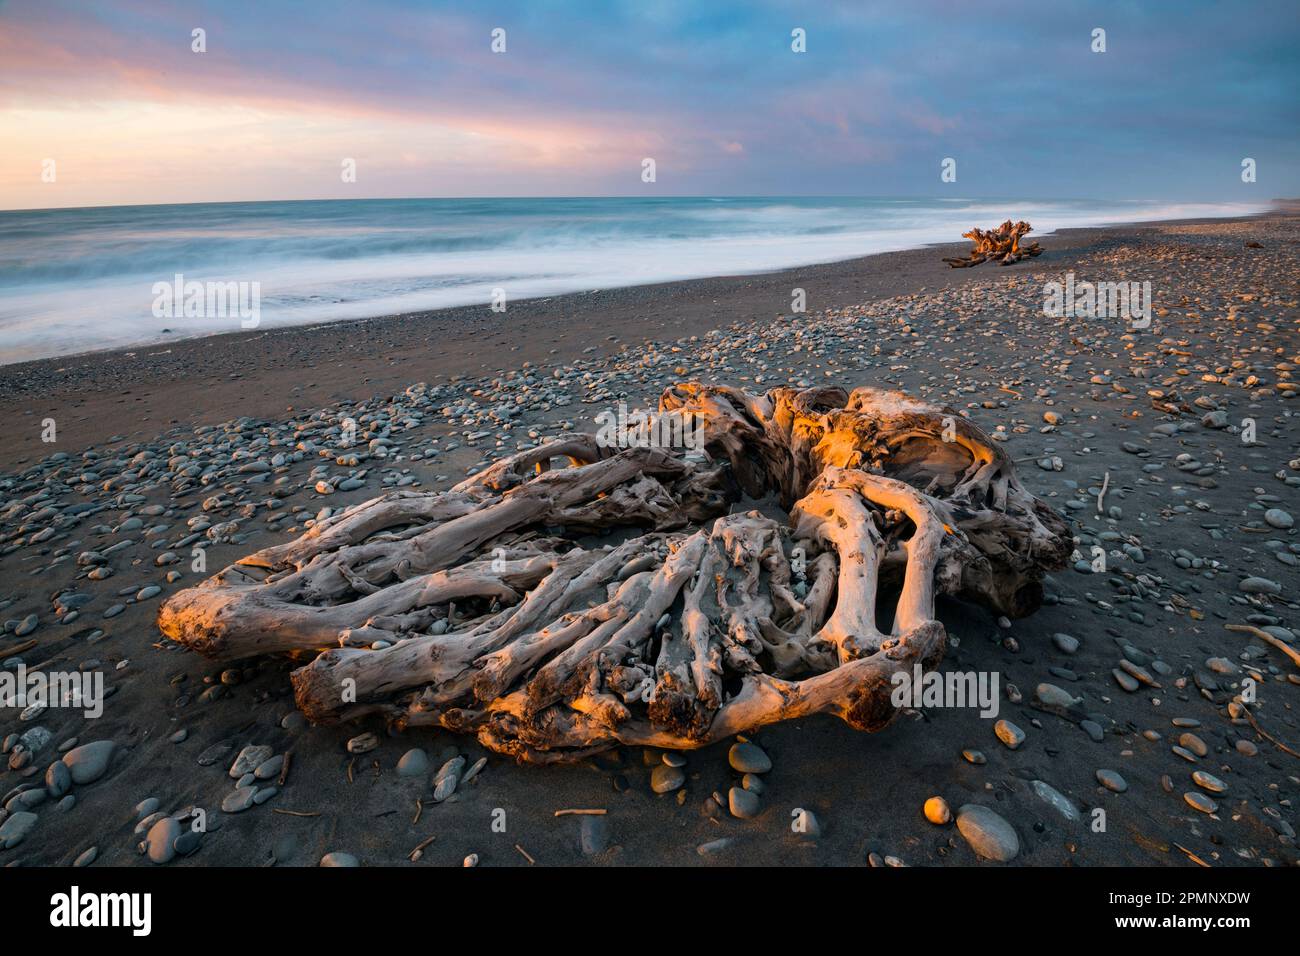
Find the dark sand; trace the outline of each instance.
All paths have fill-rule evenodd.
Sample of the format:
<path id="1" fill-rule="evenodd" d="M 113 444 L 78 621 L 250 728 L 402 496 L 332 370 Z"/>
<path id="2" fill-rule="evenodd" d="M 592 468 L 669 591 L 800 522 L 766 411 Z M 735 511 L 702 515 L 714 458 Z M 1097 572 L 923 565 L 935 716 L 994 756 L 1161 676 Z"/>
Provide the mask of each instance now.
<path id="1" fill-rule="evenodd" d="M 921 814 L 927 796 L 992 807 L 1017 829 L 1018 865 L 1195 865 L 1295 865 L 1299 761 L 1226 712 L 1247 663 L 1261 671 L 1259 725 L 1300 750 L 1300 673 L 1277 651 L 1222 626 L 1249 618 L 1297 630 L 1295 533 L 1263 524 L 1264 507 L 1300 512 L 1300 489 L 1274 476 L 1300 477 L 1297 402 L 1280 385 L 1300 362 L 1298 219 L 1283 218 L 1076 231 L 1043 240 L 1048 253 L 1029 264 L 950 271 L 938 258 L 963 247 L 911 251 L 770 275 L 704 280 L 513 304 L 504 317 L 476 309 L 204 339 L 153 349 L 6 366 L 0 374 L 0 407 L 12 423 L 0 466 L 0 597 L 13 624 L 34 612 L 42 623 L 28 638 L 0 637 L 0 658 L 29 638 L 28 666 L 101 668 L 115 691 L 98 722 L 62 708 L 20 725 L 15 709 L 0 709 L 0 737 L 40 723 L 55 735 L 29 766 L 3 772 L 0 790 L 40 783 L 60 741 L 112 739 L 120 746 L 105 778 L 75 788 L 71 810 L 41 804 L 33 832 L 0 863 L 63 864 L 97 846 L 99 865 L 138 863 L 132 806 L 152 795 L 168 813 L 197 802 L 212 822 L 198 855 L 169 865 L 263 865 L 279 840 L 288 863 L 313 866 L 326 851 L 348 851 L 369 865 L 455 865 L 472 852 L 486 865 L 526 865 L 521 848 L 542 864 L 864 864 L 872 852 L 911 865 L 983 865 L 953 827 L 933 827 Z M 741 822 L 708 807 L 735 782 L 722 744 L 689 754 L 683 797 L 653 795 L 639 749 L 575 766 L 518 767 L 493 754 L 478 779 L 446 804 L 431 805 L 428 778 L 400 779 L 394 767 L 407 748 L 424 747 L 435 767 L 447 753 L 484 754 L 475 741 L 414 729 L 355 759 L 344 751 L 346 739 L 380 724 L 286 730 L 280 719 L 294 711 L 285 660 L 251 661 L 219 700 L 199 699 L 224 670 L 160 639 L 153 622 L 159 600 L 115 596 L 155 582 L 168 593 L 201 580 L 184 561 L 174 585 L 152 559 L 198 511 L 203 491 L 171 500 L 165 481 L 146 496 L 171 528 L 112 557 L 113 577 L 90 583 L 70 558 L 122 536 L 95 531 L 143 507 L 118 502 L 35 543 L 23 519 L 41 505 L 45 472 L 25 470 L 53 449 L 37 440 L 40 418 L 57 418 L 60 449 L 74 455 L 244 415 L 275 420 L 323 405 L 535 364 L 540 375 L 583 360 L 619 371 L 605 393 L 649 401 L 677 374 L 750 385 L 757 371 L 772 385 L 803 376 L 846 385 L 893 384 L 964 409 L 989 433 L 1004 425 L 1029 488 L 1070 513 L 1083 549 L 1111 530 L 1143 557 L 1115 556 L 1106 576 L 1063 571 L 1049 581 L 1050 604 L 1004 631 L 984 610 L 947 603 L 941 617 L 955 641 L 943 669 L 996 670 L 1024 701 L 1001 700 L 1001 715 L 1026 731 L 1026 744 L 1011 752 L 971 710 L 907 713 L 879 735 L 863 735 L 830 718 L 780 724 L 757 735 L 774 760 L 759 818 Z M 1152 280 L 1160 317 L 1151 331 L 1131 336 L 1111 320 L 1043 318 L 1041 285 L 1070 269 L 1095 279 Z M 287 786 L 267 804 L 236 815 L 220 812 L 234 751 L 251 742 L 294 753 Z M 1103 741 L 1027 703 L 1042 680 L 1067 688 L 1107 722 Z M 491 449 L 465 446 L 434 461 L 398 461 L 427 488 L 444 488 Z M 643 374 L 636 364 L 646 338 L 664 344 L 736 323 L 715 357 L 689 344 Z M 1168 666 L 1159 687 L 1127 693 L 1113 679 L 1123 644 Z M 295 533 L 287 522 L 268 532 L 258 514 L 241 542 L 209 547 L 208 572 Z M 607 808 L 608 847 L 589 858 L 579 848 L 580 818 L 555 815 L 557 809 Z M 1183 802 L 1198 768 L 1229 784 L 1212 817 Z M 304 489 L 286 500 L 309 510 L 361 501 L 380 493 L 377 463 L 362 489 L 324 499 Z M 1198 424 L 1212 407 L 1258 422 L 1260 445 L 1244 446 L 1235 432 Z M 59 624 L 50 600 L 69 587 L 95 596 L 75 623 Z M 1191 762 L 1170 750 L 1185 730 L 1170 721 L 1192 719 L 1209 755 Z M 825 834 L 813 843 L 789 832 L 793 809 L 814 810 Z M 1031 789 L 1041 779 L 1066 796 L 1083 819 L 1071 822 Z M 77 486 L 64 474 L 63 506 L 109 499 L 88 482 Z M 595 407 L 577 404 L 523 422 L 589 421 Z M 1245 596 L 1238 582 L 1252 574 L 1280 583 L 1281 596 Z M 408 450 L 461 431 L 431 417 Z M 1104 472 L 1120 519 L 1098 517 L 1094 497 Z M 808 290 L 809 316 L 782 321 L 793 286 Z M 1129 788 L 1119 795 L 1097 785 L 1099 768 L 1121 772 Z M 234 750 L 208 767 L 196 757 L 222 740 Z M 1082 642 L 1073 656 L 1052 646 L 1057 631 Z M 1222 567 L 1181 568 L 1178 549 Z M 733 844 L 705 858 L 696 847 L 727 836 Z M 1060 456 L 1064 471 L 1038 469 L 1036 457 Z M 1177 455 L 1196 456 L 1202 472 L 1178 470 Z M 405 862 L 411 849 L 432 836 L 420 864 Z M 1206 662 L 1222 656 L 1237 671 L 1217 675 Z M 1188 429 L 1168 438 L 1152 429 L 1175 421 Z M 963 747 L 984 751 L 982 767 L 961 758 Z M 1105 832 L 1090 828 L 1094 808 L 1106 809 Z M 317 460 L 291 467 L 296 488 Z M 1047 410 L 1062 416 L 1057 429 L 1042 433 Z M 116 601 L 127 609 L 109 620 L 101 615 Z"/>

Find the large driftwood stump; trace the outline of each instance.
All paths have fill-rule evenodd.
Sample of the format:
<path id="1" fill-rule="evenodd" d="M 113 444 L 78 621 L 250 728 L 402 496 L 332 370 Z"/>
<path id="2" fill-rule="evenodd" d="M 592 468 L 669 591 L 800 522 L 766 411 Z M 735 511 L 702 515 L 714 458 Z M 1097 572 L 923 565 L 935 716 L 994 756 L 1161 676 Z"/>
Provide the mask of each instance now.
<path id="1" fill-rule="evenodd" d="M 1036 242 L 1021 246 L 1020 239 L 1032 230 L 1032 226 L 1024 221 L 1014 222 L 1008 220 L 995 229 L 986 230 L 974 228 L 962 235 L 974 243 L 969 257 L 948 257 L 943 260 L 954 268 L 970 267 L 988 261 L 993 261 L 1005 266 L 1029 257 L 1036 257 L 1043 251 Z"/>
<path id="2" fill-rule="evenodd" d="M 874 388 L 775 389 L 757 396 L 733 388 L 684 383 L 667 389 L 651 422 L 626 448 L 580 433 L 508 457 L 443 493 L 390 493 L 332 516 L 295 541 L 258 551 L 163 604 L 158 624 L 165 635 L 221 662 L 289 651 L 316 656 L 292 675 L 297 704 L 312 721 L 330 722 L 378 712 L 403 726 L 432 725 L 477 735 L 487 747 L 531 761 L 572 759 L 620 743 L 686 749 L 781 720 L 827 711 L 863 730 L 878 730 L 893 718 L 891 675 L 939 663 L 947 640 L 934 608 L 940 593 L 967 600 L 1014 618 L 1039 607 L 1043 572 L 1064 566 L 1071 542 L 1064 519 L 1023 487 L 1008 456 L 978 428 L 952 411 Z M 638 445 L 635 440 L 662 434 L 693 437 L 696 450 Z"/>

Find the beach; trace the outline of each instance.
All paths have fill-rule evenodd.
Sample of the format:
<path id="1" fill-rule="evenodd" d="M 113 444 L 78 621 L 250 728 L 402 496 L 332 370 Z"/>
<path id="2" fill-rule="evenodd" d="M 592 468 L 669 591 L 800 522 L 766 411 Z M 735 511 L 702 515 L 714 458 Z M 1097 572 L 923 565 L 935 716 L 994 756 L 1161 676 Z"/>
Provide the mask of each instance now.
<path id="1" fill-rule="evenodd" d="M 219 335 L 0 366 L 0 412 L 11 425 L 0 452 L 0 659 L 29 667 L 103 673 L 110 692 L 100 719 L 55 706 L 20 720 L 18 708 L 0 709 L 7 763 L 3 816 L 33 815 L 0 862 L 33 864 L 142 863 L 140 822 L 196 805 L 207 810 L 208 832 L 170 865 L 315 865 L 326 853 L 349 853 L 367 865 L 458 865 L 472 853 L 482 865 L 943 865 L 979 863 L 968 841 L 922 814 L 928 797 L 993 807 L 1016 831 L 1015 865 L 1296 865 L 1296 748 L 1300 748 L 1300 671 L 1276 645 L 1225 625 L 1248 625 L 1300 650 L 1300 543 L 1292 516 L 1300 517 L 1300 218 L 1288 208 L 1256 217 L 1065 230 L 1041 239 L 1044 255 L 1012 265 L 951 269 L 940 260 L 968 251 L 961 242 L 767 273 L 686 280 L 514 301 L 500 314 L 480 305 Z M 312 728 L 295 711 L 288 673 L 302 662 L 270 657 L 219 667 L 162 638 L 154 624 L 160 602 L 247 554 L 298 537 L 315 517 L 394 489 L 443 490 L 501 456 L 567 430 L 589 431 L 598 412 L 619 405 L 653 409 L 664 387 L 688 379 L 762 390 L 788 384 L 891 387 L 950 407 L 1005 444 L 1028 488 L 1068 517 L 1079 560 L 1047 578 L 1045 607 L 1013 623 L 955 601 L 940 605 L 950 643 L 942 667 L 1000 674 L 1001 713 L 1024 737 L 1012 749 L 972 710 L 916 709 L 869 736 L 826 717 L 780 723 L 753 736 L 771 759 L 756 817 L 735 820 L 725 808 L 734 779 L 725 742 L 685 754 L 685 785 L 660 795 L 648 783 L 663 753 L 624 747 L 570 766 L 519 767 L 466 737 L 416 728 L 391 736 L 377 719 Z M 1044 316 L 1045 285 L 1068 280 L 1150 283 L 1150 326 L 1111 316 Z M 231 761 L 250 744 L 290 755 L 264 803 L 229 809 Z M 305 421 L 380 423 L 386 436 L 345 465 L 300 447 Z M 102 769 L 63 793 L 28 798 L 59 751 L 111 740 Z M 418 748 L 432 771 L 459 757 L 487 763 L 446 801 L 431 801 L 428 777 L 399 774 L 399 760 Z M 1079 700 L 1068 717 L 1040 705 L 1044 683 Z M 1259 695 L 1248 716 L 1229 707 L 1250 678 Z M 817 815 L 816 837 L 790 829 L 799 809 Z M 204 573 L 190 567 L 196 538 L 209 540 Z M 348 741 L 371 731 L 375 748 L 349 753 Z M 793 289 L 805 290 L 807 312 L 791 312 Z M 34 726 L 41 746 L 14 749 Z"/>

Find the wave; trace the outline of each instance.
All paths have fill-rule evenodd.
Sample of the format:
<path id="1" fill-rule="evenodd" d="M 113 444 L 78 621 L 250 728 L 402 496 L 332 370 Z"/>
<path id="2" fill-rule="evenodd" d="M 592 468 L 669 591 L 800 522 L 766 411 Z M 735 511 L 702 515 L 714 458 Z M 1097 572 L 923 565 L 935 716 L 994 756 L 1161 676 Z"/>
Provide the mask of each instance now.
<path id="1" fill-rule="evenodd" d="M 709 276 L 764 272 L 953 240 L 972 225 L 1019 217 L 1033 222 L 1039 235 L 1062 228 L 1165 219 L 1234 216 L 1261 212 L 1264 205 L 1056 202 L 974 199 L 764 199 L 707 197 L 666 199 L 534 199 L 380 200 L 215 204 L 0 212 L 0 364 L 237 330 L 240 316 L 156 317 L 155 285 L 173 281 L 258 284 L 261 328 L 487 303 L 502 289 L 509 300 Z"/>

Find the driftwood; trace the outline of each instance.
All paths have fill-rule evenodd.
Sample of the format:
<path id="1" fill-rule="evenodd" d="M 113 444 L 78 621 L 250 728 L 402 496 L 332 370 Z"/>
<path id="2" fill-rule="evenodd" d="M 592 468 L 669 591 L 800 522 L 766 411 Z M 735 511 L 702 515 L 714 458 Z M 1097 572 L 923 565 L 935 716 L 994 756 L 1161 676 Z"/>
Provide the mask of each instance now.
<path id="1" fill-rule="evenodd" d="M 963 234 L 963 238 L 970 239 L 974 244 L 970 255 L 964 258 L 947 257 L 943 260 L 954 268 L 970 267 L 988 261 L 993 261 L 1005 266 L 1019 261 L 1023 258 L 1036 257 L 1043 251 L 1036 242 L 1021 246 L 1020 239 L 1032 230 L 1031 224 L 1023 221 L 1013 222 L 1007 220 L 999 228 L 988 230 L 975 228 Z"/>
<path id="2" fill-rule="evenodd" d="M 778 388 L 761 395 L 685 382 L 664 392 L 656 419 L 694 422 L 695 449 L 625 446 L 580 433 L 508 457 L 443 493 L 391 493 L 325 519 L 295 541 L 254 553 L 162 605 L 158 624 L 165 635 L 221 662 L 270 653 L 306 653 L 315 657 L 291 675 L 297 704 L 313 722 L 331 722 L 379 712 L 400 726 L 432 725 L 477 735 L 485 746 L 529 761 L 570 760 L 620 743 L 686 749 L 778 721 L 826 711 L 863 730 L 878 730 L 893 718 L 891 675 L 939 663 L 947 638 L 934 613 L 937 595 L 952 595 L 1017 618 L 1039 607 L 1043 571 L 1064 566 L 1072 541 L 1061 515 L 1024 489 L 1008 456 L 978 428 L 951 411 L 878 389 Z"/>

